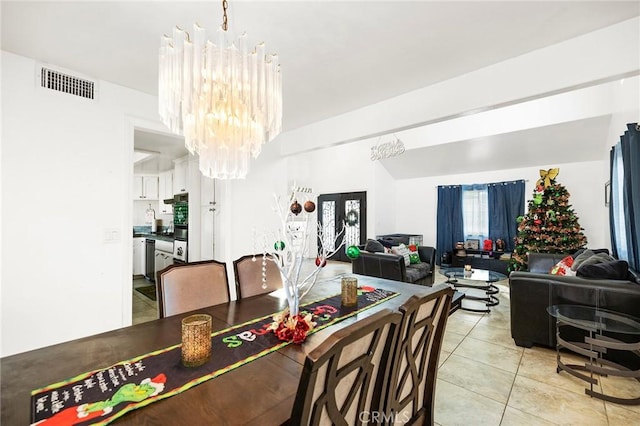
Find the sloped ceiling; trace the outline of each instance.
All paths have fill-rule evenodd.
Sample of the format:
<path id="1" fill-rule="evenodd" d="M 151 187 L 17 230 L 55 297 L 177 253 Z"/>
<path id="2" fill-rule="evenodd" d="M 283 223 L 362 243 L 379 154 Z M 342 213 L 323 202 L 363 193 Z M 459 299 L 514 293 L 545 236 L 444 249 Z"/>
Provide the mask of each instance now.
<path id="1" fill-rule="evenodd" d="M 408 150 L 396 157 L 380 160 L 382 164 L 394 178 L 401 179 L 471 173 L 533 166 L 544 163 L 559 163 L 593 161 L 601 161 L 606 154 L 605 144 L 611 116 L 603 116 L 520 131 L 507 133 L 479 139 L 465 140 Z"/>

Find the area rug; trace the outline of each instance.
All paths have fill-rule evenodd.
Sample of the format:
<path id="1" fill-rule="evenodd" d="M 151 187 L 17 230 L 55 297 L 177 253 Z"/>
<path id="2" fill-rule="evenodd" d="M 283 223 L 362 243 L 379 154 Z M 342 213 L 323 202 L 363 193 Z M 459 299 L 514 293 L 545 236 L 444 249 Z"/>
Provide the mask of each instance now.
<path id="1" fill-rule="evenodd" d="M 155 301 L 157 300 L 156 291 L 156 289 L 154 285 L 148 285 L 150 286 L 139 287 L 135 288 L 135 290 L 152 300 Z"/>

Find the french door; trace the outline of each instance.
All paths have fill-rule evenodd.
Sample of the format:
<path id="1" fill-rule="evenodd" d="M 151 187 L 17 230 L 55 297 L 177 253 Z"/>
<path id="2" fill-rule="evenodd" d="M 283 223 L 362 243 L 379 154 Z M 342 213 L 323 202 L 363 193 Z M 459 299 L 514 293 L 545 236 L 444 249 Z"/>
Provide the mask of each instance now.
<path id="1" fill-rule="evenodd" d="M 331 259 L 346 262 L 351 260 L 346 255 L 346 249 L 352 245 L 362 245 L 366 240 L 366 192 L 351 192 L 347 193 L 321 194 L 318 198 L 318 223 L 322 223 L 322 234 L 328 249 L 332 251 L 344 240 L 345 244 Z M 344 232 L 336 240 L 336 238 L 344 228 Z M 318 246 L 322 243 L 319 237 Z"/>

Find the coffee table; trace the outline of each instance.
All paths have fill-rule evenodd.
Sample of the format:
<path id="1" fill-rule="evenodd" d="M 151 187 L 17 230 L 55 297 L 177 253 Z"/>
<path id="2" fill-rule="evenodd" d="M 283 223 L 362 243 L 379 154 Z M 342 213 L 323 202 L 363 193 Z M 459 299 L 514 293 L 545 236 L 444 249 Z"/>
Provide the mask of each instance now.
<path id="1" fill-rule="evenodd" d="M 484 302 L 486 308 L 480 309 L 462 305 L 460 309 L 473 312 L 486 313 L 490 313 L 490 307 L 498 305 L 500 300 L 494 295 L 500 291 L 493 283 L 507 278 L 507 276 L 501 273 L 482 269 L 473 269 L 469 272 L 463 268 L 447 268 L 439 270 L 441 274 L 447 277 L 447 283 L 451 284 L 457 289 L 468 289 L 472 291 L 465 292 L 465 300 L 477 301 Z M 479 290 L 483 293 L 480 295 L 472 293 Z"/>
<path id="2" fill-rule="evenodd" d="M 585 393 L 593 397 L 620 404 L 635 405 L 640 405 L 640 397 L 634 398 L 621 398 L 594 391 L 593 387 L 598 384 L 598 379 L 594 377 L 594 373 L 603 376 L 631 377 L 640 382 L 640 370 L 633 371 L 621 365 L 603 358 L 602 354 L 609 349 L 620 351 L 626 351 L 640 357 L 640 319 L 624 314 L 588 306 L 572 305 L 552 305 L 547 308 L 548 313 L 556 319 L 557 357 L 557 373 L 564 371 L 589 383 L 590 387 L 585 389 Z M 582 342 L 570 342 L 560 337 L 560 329 L 565 326 L 574 327 L 589 332 Z M 566 364 L 561 359 L 561 347 L 590 358 L 584 365 Z M 624 342 L 607 335 L 609 333 L 617 333 L 635 336 L 635 343 Z M 588 375 L 579 371 L 588 371 Z"/>

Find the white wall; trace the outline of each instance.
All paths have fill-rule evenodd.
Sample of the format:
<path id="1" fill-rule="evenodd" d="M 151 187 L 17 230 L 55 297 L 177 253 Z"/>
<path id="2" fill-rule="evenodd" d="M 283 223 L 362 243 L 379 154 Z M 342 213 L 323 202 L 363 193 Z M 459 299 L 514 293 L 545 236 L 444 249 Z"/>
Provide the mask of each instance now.
<path id="1" fill-rule="evenodd" d="M 35 86 L 36 61 L 2 51 L 2 247 L 2 356 L 24 351 L 120 327 L 131 321 L 131 217 L 132 135 L 127 127 L 127 116 L 156 120 L 156 98 L 102 81 L 98 85 L 98 98 L 95 102 Z M 105 242 L 106 231 L 115 231 L 116 241 Z"/>
<path id="2" fill-rule="evenodd" d="M 262 236 L 276 230 L 279 225 L 278 217 L 272 209 L 274 202 L 274 194 L 286 198 L 289 194 L 286 179 L 286 172 L 284 160 L 280 158 L 276 142 L 274 141 L 263 146 L 262 152 L 258 158 L 251 160 L 248 176 L 240 180 L 218 181 L 217 189 L 215 249 L 214 255 L 217 261 L 227 261 L 227 270 L 229 281 L 231 297 L 235 300 L 235 281 L 232 261 L 242 256 L 263 251 Z"/>
<path id="3" fill-rule="evenodd" d="M 375 206 L 378 198 L 377 192 L 378 188 L 374 184 L 374 163 L 370 161 L 370 153 L 369 146 L 365 144 L 348 144 L 309 152 L 293 156 L 287 158 L 287 166 L 288 180 L 312 188 L 316 197 L 322 194 L 353 192 L 366 192 L 368 209 L 367 220 L 367 235 L 371 235 L 374 231 L 377 219 Z M 311 252 L 315 253 L 316 245 L 311 244 Z"/>

